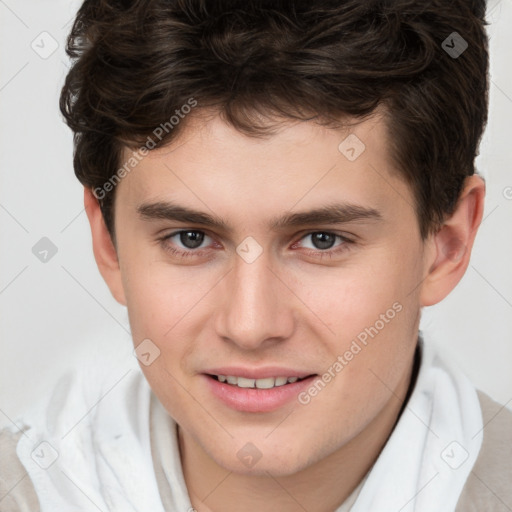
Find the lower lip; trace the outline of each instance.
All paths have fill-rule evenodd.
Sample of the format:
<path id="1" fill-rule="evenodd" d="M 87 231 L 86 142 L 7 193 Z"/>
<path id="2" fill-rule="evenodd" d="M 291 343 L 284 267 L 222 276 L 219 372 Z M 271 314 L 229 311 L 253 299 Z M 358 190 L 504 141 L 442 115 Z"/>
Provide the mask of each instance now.
<path id="1" fill-rule="evenodd" d="M 301 391 L 310 386 L 316 376 L 312 376 L 297 382 L 275 387 L 270 389 L 242 388 L 225 383 L 220 382 L 214 378 L 203 374 L 207 384 L 214 395 L 225 404 L 236 410 L 244 412 L 270 412 L 278 409 L 288 403 L 296 399 Z"/>

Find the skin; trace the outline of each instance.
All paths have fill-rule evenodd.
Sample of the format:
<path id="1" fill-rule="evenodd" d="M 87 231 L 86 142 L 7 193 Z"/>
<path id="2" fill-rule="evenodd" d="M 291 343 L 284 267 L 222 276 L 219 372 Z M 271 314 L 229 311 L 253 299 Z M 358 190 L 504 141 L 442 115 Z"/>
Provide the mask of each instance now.
<path id="1" fill-rule="evenodd" d="M 140 365 L 152 389 L 179 427 L 179 439 L 184 476 L 196 511 L 258 511 L 270 502 L 277 511 L 331 511 L 343 502 L 370 469 L 392 431 L 409 385 L 421 308 L 441 301 L 464 276 L 483 210 L 485 184 L 479 176 L 468 177 L 454 214 L 428 240 L 421 239 L 411 190 L 396 171 L 389 150 L 385 123 L 378 114 L 350 128 L 364 143 L 367 149 L 352 163 L 337 148 L 350 131 L 322 127 L 312 122 L 285 123 L 272 136 L 262 139 L 243 136 L 217 116 L 207 121 L 191 117 L 181 135 L 167 147 L 150 152 L 117 187 L 115 211 L 116 246 L 112 243 L 92 191 L 85 189 L 85 204 L 92 231 L 94 252 L 98 267 L 116 300 L 127 306 L 135 346 L 148 337 L 160 349 L 160 356 L 149 366 Z M 254 367 L 280 365 L 321 375 L 346 351 L 359 333 L 371 326 L 397 301 L 403 308 L 306 406 L 295 400 L 273 412 L 257 413 L 235 411 L 212 396 L 201 374 L 205 369 L 223 365 Z M 272 230 L 267 226 L 274 217 L 321 207 L 334 202 L 345 202 L 379 210 L 382 218 L 352 221 L 337 225 L 321 223 Z M 201 225 L 162 219 L 145 221 L 136 210 L 142 204 L 169 200 L 223 219 L 233 230 L 210 230 Z M 176 236 L 164 243 L 159 239 L 178 230 L 199 230 L 207 235 L 199 249 L 190 249 Z M 264 252 L 249 264 L 235 250 L 247 236 L 253 236 Z M 236 454 L 250 441 L 263 456 L 252 468 L 246 467 Z M 318 248 L 310 234 L 317 232 L 346 236 L 353 244 L 335 238 L 331 248 Z M 192 254 L 181 258 L 170 252 L 170 246 Z"/>

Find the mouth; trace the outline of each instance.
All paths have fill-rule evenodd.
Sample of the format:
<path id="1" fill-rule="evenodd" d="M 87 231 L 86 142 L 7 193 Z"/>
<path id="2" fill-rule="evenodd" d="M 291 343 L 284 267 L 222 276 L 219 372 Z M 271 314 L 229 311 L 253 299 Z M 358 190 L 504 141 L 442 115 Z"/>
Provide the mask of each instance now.
<path id="1" fill-rule="evenodd" d="M 221 405 L 226 406 L 230 409 L 241 412 L 262 413 L 275 411 L 295 401 L 299 405 L 298 398 L 299 394 L 312 384 L 318 374 L 297 373 L 290 370 L 286 372 L 276 371 L 273 377 L 270 369 L 263 372 L 236 371 L 219 373 L 215 372 L 202 373 L 202 377 L 212 397 Z M 229 373 L 245 373 L 245 375 L 233 375 Z"/>
<path id="2" fill-rule="evenodd" d="M 299 382 L 314 376 L 313 374 L 300 378 L 295 376 L 289 377 L 284 376 L 261 378 L 248 378 L 239 376 L 223 375 L 214 375 L 208 374 L 209 377 L 221 383 L 225 383 L 228 385 L 240 388 L 251 389 L 269 389 Z"/>

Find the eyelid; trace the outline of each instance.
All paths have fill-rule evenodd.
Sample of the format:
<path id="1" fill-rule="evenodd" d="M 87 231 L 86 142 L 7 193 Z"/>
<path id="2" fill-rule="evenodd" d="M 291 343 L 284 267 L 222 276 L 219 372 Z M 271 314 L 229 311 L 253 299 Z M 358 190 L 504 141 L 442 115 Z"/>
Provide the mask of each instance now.
<path id="1" fill-rule="evenodd" d="M 298 241 L 293 243 L 291 247 L 294 248 L 305 238 L 313 234 L 319 233 L 328 234 L 333 236 L 341 241 L 341 243 L 325 250 L 319 249 L 304 247 L 303 252 L 313 258 L 321 259 L 326 257 L 329 258 L 340 256 L 345 252 L 351 249 L 355 242 L 347 236 L 325 230 L 315 230 L 304 233 Z"/>
<path id="2" fill-rule="evenodd" d="M 334 256 L 349 249 L 356 242 L 351 237 L 337 233 L 333 231 L 322 229 L 316 229 L 302 232 L 299 239 L 290 246 L 293 247 L 307 237 L 313 234 L 320 233 L 328 234 L 340 239 L 343 243 L 325 250 L 317 249 L 304 248 L 304 252 L 314 257 L 321 258 L 324 256 Z M 210 238 L 215 242 L 215 237 L 209 234 L 207 230 L 196 228 L 185 228 L 176 230 L 157 239 L 161 245 L 165 246 L 168 240 L 184 232 L 199 232 Z M 203 252 L 208 250 L 208 247 L 193 249 L 171 247 L 169 246 L 164 248 L 174 254 L 184 257 L 201 256 Z"/>
<path id="3" fill-rule="evenodd" d="M 318 233 L 330 234 L 343 240 L 349 242 L 354 242 L 357 238 L 356 236 L 348 233 L 341 233 L 331 229 L 309 229 L 311 230 L 306 230 L 298 234 L 298 242 L 307 236 Z"/>
<path id="4" fill-rule="evenodd" d="M 172 232 L 164 235 L 158 238 L 158 242 L 164 243 L 176 236 L 182 233 L 191 232 L 196 232 L 204 234 L 204 236 L 209 238 L 213 241 L 215 241 L 215 237 L 213 236 L 207 231 L 203 229 L 193 228 L 186 228 L 184 229 L 179 229 Z M 195 249 L 179 248 L 179 250 L 198 253 L 207 247 L 200 247 L 202 248 Z"/>

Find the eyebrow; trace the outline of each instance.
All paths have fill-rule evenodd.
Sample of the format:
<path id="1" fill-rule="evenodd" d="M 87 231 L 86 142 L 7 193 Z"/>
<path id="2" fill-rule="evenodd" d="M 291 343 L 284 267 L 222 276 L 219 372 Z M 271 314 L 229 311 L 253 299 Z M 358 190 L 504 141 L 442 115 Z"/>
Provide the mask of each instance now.
<path id="1" fill-rule="evenodd" d="M 383 219 L 382 214 L 376 209 L 353 204 L 335 203 L 311 210 L 294 213 L 287 213 L 279 217 L 270 219 L 269 228 L 275 231 L 288 228 L 318 224 L 342 224 L 357 221 L 378 221 Z M 139 216 L 144 220 L 167 220 L 200 225 L 229 233 L 234 230 L 226 221 L 221 218 L 171 202 L 162 202 L 158 202 L 141 204 L 137 209 Z"/>

